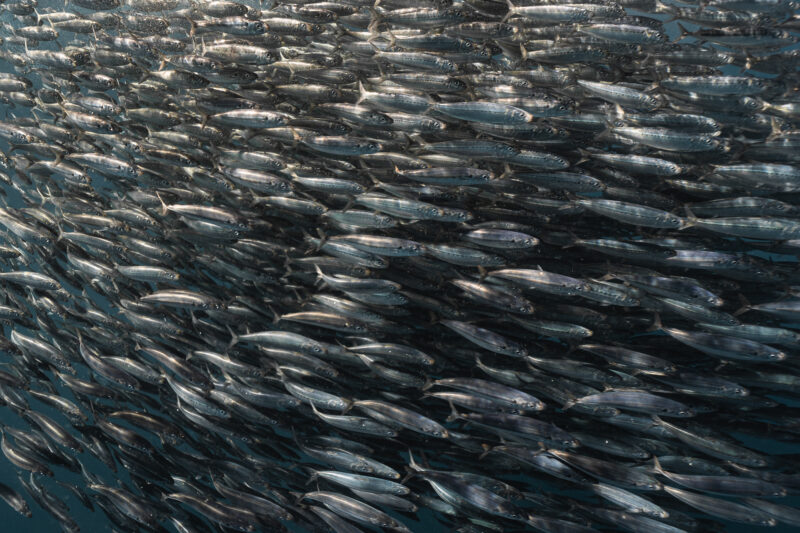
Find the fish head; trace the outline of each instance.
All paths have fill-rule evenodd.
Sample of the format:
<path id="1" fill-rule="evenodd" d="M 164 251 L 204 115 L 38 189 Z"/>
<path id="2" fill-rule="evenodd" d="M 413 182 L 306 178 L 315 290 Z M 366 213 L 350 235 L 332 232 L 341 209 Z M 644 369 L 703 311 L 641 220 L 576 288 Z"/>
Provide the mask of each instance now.
<path id="1" fill-rule="evenodd" d="M 368 463 L 364 461 L 354 461 L 348 465 L 348 468 L 356 472 L 363 474 L 375 474 L 376 472 L 374 468 Z"/>
<path id="2" fill-rule="evenodd" d="M 111 122 L 107 122 L 102 125 L 101 129 L 108 134 L 117 134 L 122 132 L 122 128 L 115 123 Z"/>
<path id="3" fill-rule="evenodd" d="M 247 30 L 249 34 L 255 35 L 259 35 L 265 33 L 267 28 L 265 24 L 259 20 L 248 22 L 248 26 Z"/>
<path id="4" fill-rule="evenodd" d="M 448 210 L 449 212 L 448 214 L 450 218 L 459 222 L 467 222 L 473 219 L 473 215 L 469 212 L 464 210 Z M 505 261 L 501 259 L 500 264 L 504 264 Z M 497 258 L 498 256 L 494 256 L 493 260 Z"/>
<path id="5" fill-rule="evenodd" d="M 634 484 L 637 488 L 641 490 L 652 491 L 657 491 L 662 489 L 663 485 L 655 479 L 650 480 L 643 480 L 635 482 Z"/>
<path id="6" fill-rule="evenodd" d="M 515 308 L 515 312 L 522 314 L 532 314 L 534 311 L 534 307 L 532 304 L 525 302 L 526 303 L 522 303 Z"/>
<path id="7" fill-rule="evenodd" d="M 490 46 L 484 46 L 480 48 L 474 47 L 468 51 L 478 59 L 486 61 L 490 60 L 493 54 L 493 48 Z"/>
<path id="8" fill-rule="evenodd" d="M 320 355 L 325 353 L 325 348 L 321 344 L 313 342 L 302 343 L 302 351 L 309 353 Z"/>
<path id="9" fill-rule="evenodd" d="M 422 121 L 422 126 L 425 131 L 428 132 L 442 131 L 446 129 L 446 124 L 441 121 L 433 119 L 426 119 Z M 429 165 L 425 164 L 424 166 L 421 165 L 417 168 L 428 168 Z"/>
<path id="10" fill-rule="evenodd" d="M 528 354 L 527 350 L 523 347 L 518 345 L 513 345 L 506 348 L 513 353 L 515 357 L 526 357 Z"/>
<path id="11" fill-rule="evenodd" d="M 387 215 L 378 214 L 375 217 L 376 224 L 378 224 L 382 227 L 392 227 L 394 224 L 394 219 Z"/>
<path id="12" fill-rule="evenodd" d="M 437 438 L 449 438 L 449 432 L 444 428 L 440 426 L 436 426 L 428 428 L 427 433 Z"/>
<path id="13" fill-rule="evenodd" d="M 407 243 L 403 243 L 399 244 L 395 247 L 396 252 L 401 252 L 412 253 L 417 254 L 422 253 L 423 248 L 421 244 L 414 242 Z"/>
<path id="14" fill-rule="evenodd" d="M 743 106 L 748 110 L 754 112 L 765 110 L 766 104 L 764 101 L 753 97 L 746 96 L 740 98 L 739 103 Z"/>
<path id="15" fill-rule="evenodd" d="M 123 139 L 122 143 L 125 150 L 133 155 L 140 156 L 144 154 L 145 150 L 143 146 L 139 143 L 131 139 Z"/>
<path id="16" fill-rule="evenodd" d="M 521 407 L 526 411 L 542 411 L 545 407 L 543 403 L 539 401 L 528 401 L 526 400 L 521 402 Z"/>
<path id="17" fill-rule="evenodd" d="M 791 213 L 795 211 L 795 206 L 786 203 L 781 201 L 775 200 L 768 200 L 765 204 L 765 208 L 786 213 Z"/>
<path id="18" fill-rule="evenodd" d="M 374 152 L 379 152 L 382 148 L 381 144 L 375 141 L 364 141 L 357 143 L 358 148 L 365 150 L 368 150 Z"/>
<path id="19" fill-rule="evenodd" d="M 375 120 L 378 125 L 388 125 L 393 123 L 393 119 L 390 117 L 381 113 L 372 113 L 371 118 Z"/>
<path id="20" fill-rule="evenodd" d="M 429 218 L 442 216 L 445 212 L 443 210 L 435 206 L 422 206 L 419 210 L 422 215 Z"/>
<path id="21" fill-rule="evenodd" d="M 455 91 L 460 91 L 466 89 L 466 83 L 461 80 L 454 78 L 447 80 L 446 85 L 448 89 Z"/>
<path id="22" fill-rule="evenodd" d="M 765 355 L 768 360 L 777 362 L 785 359 L 787 354 L 781 351 L 775 350 L 773 351 L 768 351 Z"/>
<path id="23" fill-rule="evenodd" d="M 346 326 L 349 330 L 360 333 L 368 333 L 368 330 L 364 325 L 352 322 L 348 322 L 347 321 Z"/>
<path id="24" fill-rule="evenodd" d="M 522 109 L 513 109 L 508 112 L 508 118 L 512 120 L 516 123 L 517 122 L 529 122 L 532 118 L 530 114 Z"/>
<path id="25" fill-rule="evenodd" d="M 84 65 L 88 64 L 91 59 L 91 53 L 87 50 L 71 50 L 70 53 L 70 57 L 79 65 Z"/>

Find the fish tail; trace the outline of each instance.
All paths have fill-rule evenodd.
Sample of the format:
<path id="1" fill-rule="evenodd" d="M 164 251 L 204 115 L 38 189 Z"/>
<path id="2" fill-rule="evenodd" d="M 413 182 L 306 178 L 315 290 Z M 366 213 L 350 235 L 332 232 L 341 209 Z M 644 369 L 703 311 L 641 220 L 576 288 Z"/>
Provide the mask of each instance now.
<path id="1" fill-rule="evenodd" d="M 752 309 L 752 306 L 748 299 L 742 294 L 739 294 L 739 298 L 742 305 L 738 310 L 733 313 L 733 316 L 738 316 L 747 312 Z"/>

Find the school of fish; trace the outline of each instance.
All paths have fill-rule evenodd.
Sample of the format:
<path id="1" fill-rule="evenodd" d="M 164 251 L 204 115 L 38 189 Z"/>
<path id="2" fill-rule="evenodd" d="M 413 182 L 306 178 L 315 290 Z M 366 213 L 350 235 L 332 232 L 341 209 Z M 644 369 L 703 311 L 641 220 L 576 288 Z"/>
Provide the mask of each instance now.
<path id="1" fill-rule="evenodd" d="M 788 0 L 572 0 L 364 0 L 243 3 L 226 0 L 70 0 L 63 5 L 7 0 L 0 4 L 0 321 L 1 452 L 19 476 L 0 479 L 0 498 L 24 517 L 48 513 L 54 530 L 191 532 L 372 531 L 710 532 L 753 526 L 800 527 L 800 267 L 800 3 Z M 82 502 L 83 515 L 65 500 Z"/>

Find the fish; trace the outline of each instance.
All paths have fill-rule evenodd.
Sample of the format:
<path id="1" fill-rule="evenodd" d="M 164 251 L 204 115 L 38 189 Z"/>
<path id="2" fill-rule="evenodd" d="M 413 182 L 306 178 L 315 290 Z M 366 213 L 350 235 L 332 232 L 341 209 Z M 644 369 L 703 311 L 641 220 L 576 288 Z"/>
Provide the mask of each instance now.
<path id="1" fill-rule="evenodd" d="M 795 460 L 772 446 L 796 441 L 797 415 L 790 399 L 797 387 L 799 192 L 798 19 L 790 0 L 709 0 L 708 9 L 643 0 L 538 3 L 495 0 L 263 3 L 241 0 L 80 0 L 58 7 L 29 0 L 8 0 L 0 5 L 0 321 L 0 386 L 3 499 L 11 508 L 6 529 L 30 529 L 31 517 L 53 529 L 296 531 L 418 530 L 677 531 L 797 523 Z"/>

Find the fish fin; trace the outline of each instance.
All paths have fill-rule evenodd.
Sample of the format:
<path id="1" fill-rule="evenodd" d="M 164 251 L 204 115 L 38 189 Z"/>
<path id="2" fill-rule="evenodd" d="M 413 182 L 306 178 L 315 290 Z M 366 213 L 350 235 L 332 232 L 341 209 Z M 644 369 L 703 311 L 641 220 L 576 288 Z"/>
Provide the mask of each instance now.
<path id="1" fill-rule="evenodd" d="M 229 350 L 239 342 L 239 337 L 234 332 L 229 325 L 226 324 L 226 327 L 231 336 L 231 340 L 228 345 L 226 351 Z"/>
<path id="2" fill-rule="evenodd" d="M 379 188 L 383 185 L 384 185 L 380 180 L 371 173 L 367 171 L 363 172 L 370 180 L 375 188 Z"/>
<path id="3" fill-rule="evenodd" d="M 605 129 L 601 132 L 597 133 L 595 136 L 595 140 L 601 141 L 602 140 L 608 140 L 611 136 L 611 130 L 614 126 L 611 122 L 607 120 Z"/>
<path id="4" fill-rule="evenodd" d="M 771 132 L 767 138 L 764 142 L 772 141 L 778 138 L 784 134 L 780 127 L 780 123 L 778 118 L 773 116 L 770 119 Z"/>
<path id="5" fill-rule="evenodd" d="M 667 5 L 663 3 L 659 0 L 657 0 L 655 4 L 654 11 L 656 13 L 671 13 L 673 9 L 670 9 L 674 6 Z"/>
<path id="6" fill-rule="evenodd" d="M 267 307 L 273 315 L 273 324 L 274 324 L 278 323 L 281 319 L 279 314 L 269 305 L 267 305 Z"/>
<path id="7" fill-rule="evenodd" d="M 234 380 L 228 372 L 224 370 L 220 370 L 224 378 L 226 383 L 234 383 Z M 162 370 L 162 374 L 166 375 Z"/>
<path id="8" fill-rule="evenodd" d="M 440 322 L 440 318 L 431 310 L 429 313 L 430 322 L 429 325 L 434 325 L 439 323 Z"/>
<path id="9" fill-rule="evenodd" d="M 318 278 L 317 279 L 320 283 L 320 287 L 326 286 L 326 282 L 324 280 L 324 275 L 321 269 L 318 264 L 315 264 L 315 270 L 317 274 Z"/>
<path id="10" fill-rule="evenodd" d="M 312 470 L 312 472 L 310 475 L 309 479 L 306 483 L 306 487 L 307 486 L 318 480 L 319 476 L 317 472 Z"/>
<path id="11" fill-rule="evenodd" d="M 493 450 L 493 447 L 488 444 L 482 443 L 481 447 L 485 450 L 479 455 L 478 460 L 482 460 L 484 458 Z"/>
<path id="12" fill-rule="evenodd" d="M 692 36 L 692 32 L 691 32 L 680 22 L 675 22 L 678 27 L 680 31 L 678 38 L 672 43 L 676 43 L 684 39 L 689 36 Z"/>
<path id="13" fill-rule="evenodd" d="M 289 127 L 289 129 L 292 134 L 294 143 L 293 147 L 296 147 L 296 143 L 301 142 L 302 138 L 297 132 L 294 128 Z"/>
<path id="14" fill-rule="evenodd" d="M 387 27 L 382 31 L 387 34 L 388 34 L 389 38 L 389 49 L 394 49 L 396 46 L 396 37 L 389 27 Z"/>
<path id="15" fill-rule="evenodd" d="M 415 475 L 416 472 L 410 467 L 409 466 L 405 466 L 406 474 L 399 483 L 404 484 Z"/>
<path id="16" fill-rule="evenodd" d="M 745 313 L 750 310 L 752 306 L 748 299 L 744 295 L 740 293 L 738 296 L 740 301 L 742 305 L 738 310 L 733 313 L 733 316 L 738 316 Z"/>
<path id="17" fill-rule="evenodd" d="M 510 165 L 506 162 L 504 162 L 504 168 L 503 172 L 500 176 L 496 178 L 498 182 L 506 178 L 511 177 L 513 176 L 514 172 L 510 167 Z"/>
<path id="18" fill-rule="evenodd" d="M 328 237 L 324 230 L 318 227 L 317 228 L 317 234 L 319 235 L 320 239 L 320 243 L 315 250 L 319 251 L 322 246 L 328 241 Z"/>
<path id="19" fill-rule="evenodd" d="M 583 148 L 577 148 L 578 151 L 581 157 L 578 161 L 573 164 L 573 166 L 578 166 L 585 162 L 587 162 L 591 160 L 593 154 L 589 151 Z"/>
<path id="20" fill-rule="evenodd" d="M 189 21 L 191 27 L 190 28 L 189 36 L 193 38 L 196 32 L 197 27 L 197 23 L 193 19 L 188 16 L 185 16 L 186 20 Z"/>
<path id="21" fill-rule="evenodd" d="M 615 108 L 616 118 L 623 121 L 625 120 L 626 113 L 620 104 L 615 104 Z"/>
<path id="22" fill-rule="evenodd" d="M 580 237 L 574 234 L 572 231 L 568 230 L 569 235 L 572 240 L 571 242 L 561 247 L 562 250 L 572 248 L 578 245 L 577 241 L 581 238 Z"/>
<path id="23" fill-rule="evenodd" d="M 157 196 L 161 204 L 161 215 L 164 216 L 168 213 L 168 209 L 162 198 L 160 196 L 159 192 L 156 192 L 156 196 Z"/>
<path id="24" fill-rule="evenodd" d="M 654 454 L 653 456 L 654 470 L 655 472 L 664 474 L 663 473 L 664 471 L 658 459 L 657 455 Z"/>
<path id="25" fill-rule="evenodd" d="M 342 412 L 342 414 L 345 414 L 349 412 L 353 407 L 355 403 L 354 400 L 350 399 L 345 399 L 346 403 L 345 409 Z"/>
<path id="26" fill-rule="evenodd" d="M 566 354 L 570 354 L 574 352 L 579 346 L 578 342 L 579 343 L 580 341 L 576 339 L 567 339 L 565 342 L 567 343 L 567 347 L 568 347 Z"/>
<path id="27" fill-rule="evenodd" d="M 658 415 L 652 415 L 651 419 L 653 423 L 653 426 L 661 426 L 665 423 L 664 422 Z"/>
<path id="28" fill-rule="evenodd" d="M 355 354 L 365 365 L 368 369 L 371 369 L 371 364 L 375 361 L 364 354 L 363 354 L 356 352 Z"/>
<path id="29" fill-rule="evenodd" d="M 358 83 L 358 92 L 359 96 L 355 104 L 356 105 L 360 105 L 366 96 L 367 91 L 364 87 L 363 83 L 359 78 Z"/>
<path id="30" fill-rule="evenodd" d="M 423 464 L 425 468 L 430 468 L 430 464 L 425 454 L 424 450 L 420 450 L 420 454 L 422 459 L 422 464 Z"/>
<path id="31" fill-rule="evenodd" d="M 686 213 L 686 219 L 682 222 L 680 227 L 677 229 L 682 230 L 694 226 L 695 226 L 698 219 L 691 210 L 691 209 L 688 205 L 684 205 L 684 210 Z"/>
<path id="32" fill-rule="evenodd" d="M 367 42 L 373 46 L 372 41 L 380 37 L 380 31 L 378 31 L 379 26 L 382 20 L 382 16 L 378 12 L 374 6 L 368 6 L 367 8 L 371 15 L 371 20 L 367 28 L 370 33 L 370 37 L 368 38 Z"/>
<path id="33" fill-rule="evenodd" d="M 512 0 L 506 0 L 509 9 L 508 10 L 501 20 L 501 23 L 505 23 L 508 19 L 509 18 L 515 14 L 516 7 L 515 7 L 511 1 Z"/>
<path id="34" fill-rule="evenodd" d="M 95 40 L 95 45 L 96 45 L 98 41 L 97 32 L 94 25 L 93 27 L 92 25 L 92 34 Z M 94 65 L 99 67 L 100 65 L 95 61 L 93 61 Z"/>
<path id="35" fill-rule="evenodd" d="M 661 321 L 660 315 L 657 311 L 654 315 L 653 324 L 648 328 L 647 329 L 648 332 L 660 331 L 663 329 L 663 325 Z"/>
<path id="36" fill-rule="evenodd" d="M 455 406 L 452 401 L 448 401 L 449 404 L 451 409 L 451 414 L 447 417 L 446 421 L 448 422 L 452 422 L 460 418 L 462 418 L 462 415 L 456 410 Z"/>

